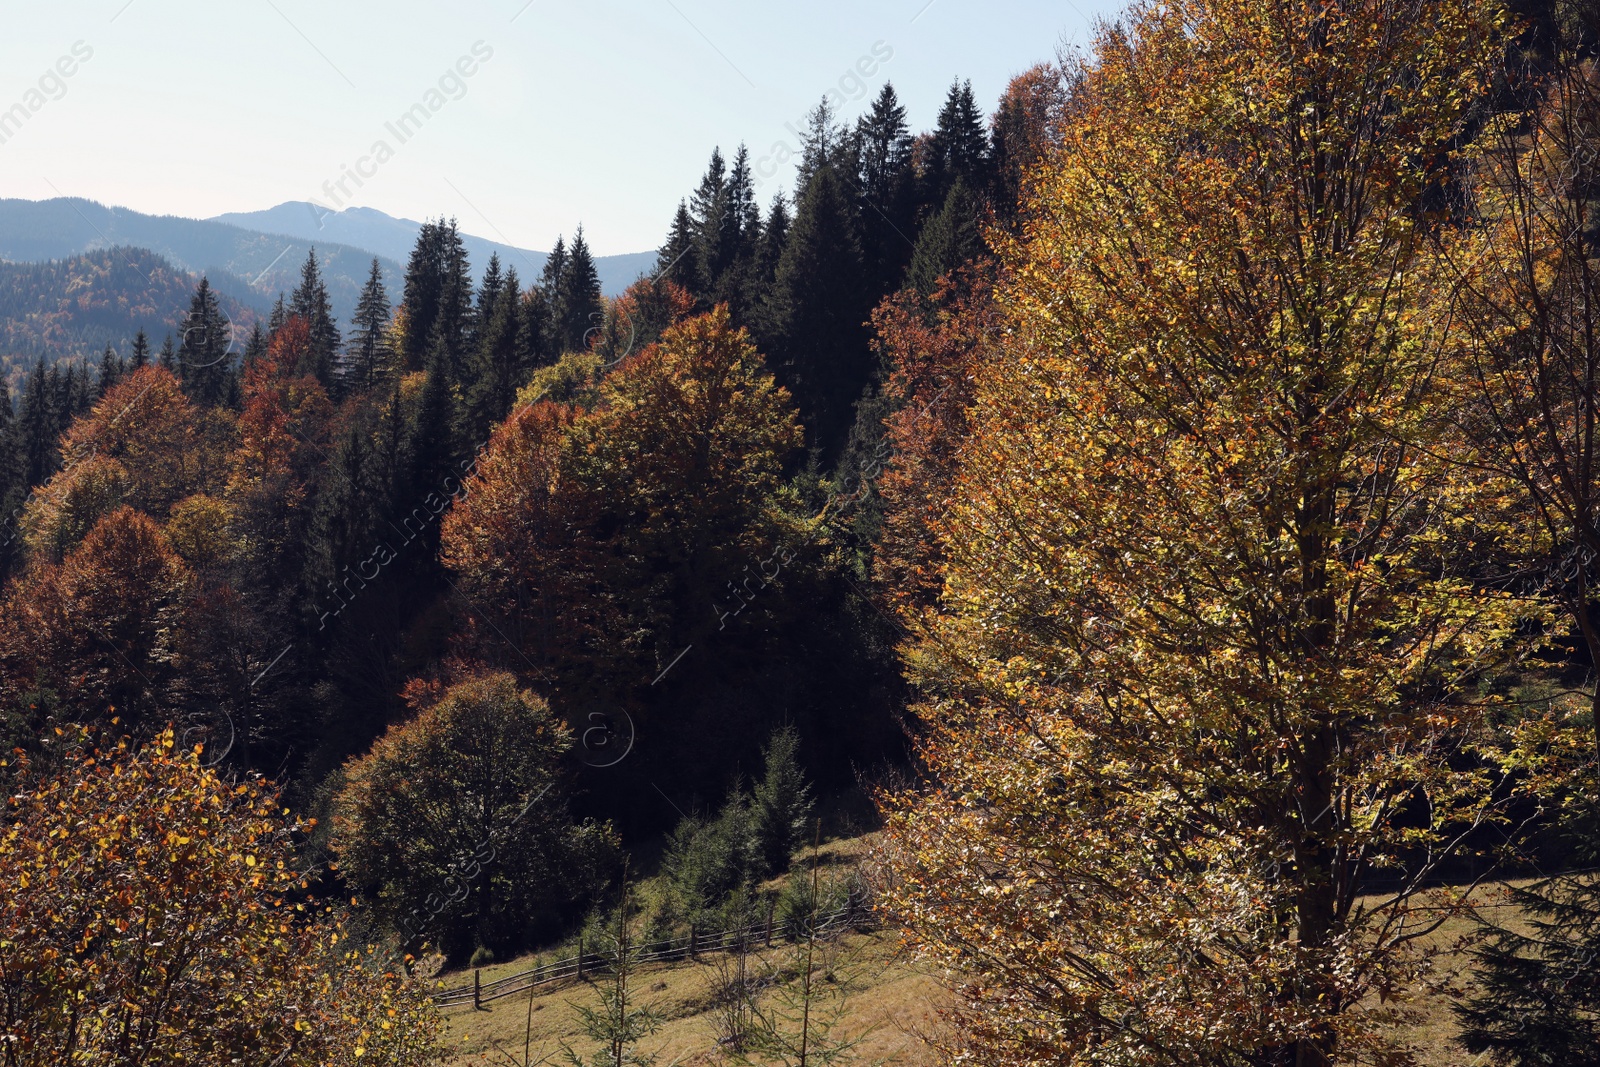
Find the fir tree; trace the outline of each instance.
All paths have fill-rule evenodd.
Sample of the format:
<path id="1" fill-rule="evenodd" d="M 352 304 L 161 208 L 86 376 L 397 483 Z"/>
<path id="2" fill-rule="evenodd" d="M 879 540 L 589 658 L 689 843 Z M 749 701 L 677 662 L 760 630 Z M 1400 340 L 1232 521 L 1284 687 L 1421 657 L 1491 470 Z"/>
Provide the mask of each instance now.
<path id="1" fill-rule="evenodd" d="M 352 331 L 344 368 L 347 390 L 364 393 L 371 391 L 387 370 L 390 357 L 388 332 L 391 316 L 389 300 L 383 279 L 379 260 L 375 257 L 372 262 L 368 279 L 359 298 L 352 323 Z"/>
<path id="2" fill-rule="evenodd" d="M 177 374 L 177 354 L 172 334 L 168 333 L 166 336 L 158 358 L 158 365 L 172 373 Z"/>
<path id="3" fill-rule="evenodd" d="M 965 182 L 958 180 L 952 187 L 940 212 L 927 222 L 920 234 L 906 276 L 906 283 L 926 296 L 933 292 L 939 278 L 986 251 L 979 227 L 978 216 L 981 207 L 968 190 Z"/>
<path id="4" fill-rule="evenodd" d="M 864 261 L 869 283 L 876 295 L 895 290 L 913 249 L 915 176 L 912 166 L 912 146 L 905 109 L 900 103 L 892 85 L 886 82 L 868 113 L 858 121 L 860 218 Z"/>
<path id="5" fill-rule="evenodd" d="M 813 177 L 823 166 L 836 164 L 845 135 L 837 121 L 835 109 L 825 95 L 807 116 L 807 130 L 802 137 L 801 156 L 797 168 L 796 189 L 802 192 L 809 188 Z"/>
<path id="6" fill-rule="evenodd" d="M 869 381 L 871 365 L 864 325 L 871 295 L 865 291 L 852 207 L 831 166 L 818 170 L 802 196 L 777 269 L 774 284 L 762 317 L 764 347 L 775 359 L 774 372 L 794 397 L 805 421 L 811 446 L 820 448 L 827 460 L 835 456 L 849 428 L 852 406 Z"/>
<path id="7" fill-rule="evenodd" d="M 177 354 L 178 372 L 186 393 L 198 403 L 208 406 L 217 406 L 225 403 L 229 392 L 228 381 L 232 368 L 232 337 L 231 326 L 222 314 L 216 292 L 210 287 L 208 279 L 202 277 L 185 320 L 182 344 Z M 163 365 L 167 366 L 167 352 L 163 349 Z"/>
<path id="8" fill-rule="evenodd" d="M 600 325 L 603 306 L 597 272 L 580 225 L 571 246 L 565 267 L 560 276 L 553 317 L 561 343 L 561 351 L 583 351 L 586 347 L 586 334 Z"/>
<path id="9" fill-rule="evenodd" d="M 988 187 L 988 140 L 982 113 L 976 105 L 970 82 L 952 82 L 929 143 L 929 152 L 921 200 L 923 209 L 930 214 L 940 210 L 956 180 L 964 181 L 972 192 L 985 192 Z"/>
<path id="10" fill-rule="evenodd" d="M 666 241 L 658 253 L 655 276 L 659 278 L 669 276 L 692 293 L 696 293 L 698 265 L 694 253 L 696 247 L 694 224 L 686 202 L 680 201 Z"/>
<path id="11" fill-rule="evenodd" d="M 1600 858 L 1600 814 L 1592 803 L 1579 835 L 1576 859 L 1592 869 L 1540 879 L 1527 887 L 1508 886 L 1509 902 L 1526 922 L 1525 930 L 1498 926 L 1479 920 L 1488 937 L 1485 946 L 1476 952 L 1475 994 L 1454 1010 L 1462 1027 L 1458 1042 L 1469 1052 L 1511 1067 L 1600 1067 L 1600 875 L 1591 868 Z"/>
<path id="12" fill-rule="evenodd" d="M 129 367 L 129 371 L 142 369 L 149 364 L 150 345 L 145 331 L 141 328 L 136 334 L 133 343 Z"/>
<path id="13" fill-rule="evenodd" d="M 544 323 L 544 347 L 553 363 L 565 349 L 565 332 L 562 309 L 562 297 L 570 257 L 563 236 L 558 235 L 556 243 L 543 266 L 538 287 L 543 296 L 547 313 Z"/>
<path id="14" fill-rule="evenodd" d="M 492 291 L 486 284 L 480 295 L 479 318 L 485 323 L 466 388 L 465 409 L 465 427 L 467 440 L 483 440 L 490 428 L 507 414 L 532 364 L 526 361 L 525 337 L 518 278 L 513 268 L 506 274 L 503 285 L 497 275 Z"/>
<path id="15" fill-rule="evenodd" d="M 804 842 L 805 832 L 814 807 L 811 790 L 798 759 L 799 735 L 792 726 L 785 726 L 774 733 L 763 753 L 764 773 L 762 780 L 755 784 L 753 799 L 754 835 L 767 876 L 782 873 L 788 869 L 793 854 Z"/>
<path id="16" fill-rule="evenodd" d="M 330 299 L 313 248 L 309 252 L 302 269 L 301 282 L 291 295 L 289 312 L 305 320 L 310 331 L 311 372 L 331 395 L 335 395 L 337 358 L 341 336 L 332 312 Z"/>
<path id="17" fill-rule="evenodd" d="M 113 347 L 108 343 L 102 354 L 100 363 L 98 380 L 96 385 L 97 395 L 103 397 L 121 378 L 124 372 L 123 362 Z"/>
<path id="18" fill-rule="evenodd" d="M 472 327 L 471 282 L 465 247 L 454 220 L 441 220 L 423 225 L 407 267 L 404 290 L 405 324 L 401 354 L 406 371 L 423 370 L 437 341 L 448 357 L 444 363 L 452 378 L 460 373 L 466 353 L 467 336 Z"/>

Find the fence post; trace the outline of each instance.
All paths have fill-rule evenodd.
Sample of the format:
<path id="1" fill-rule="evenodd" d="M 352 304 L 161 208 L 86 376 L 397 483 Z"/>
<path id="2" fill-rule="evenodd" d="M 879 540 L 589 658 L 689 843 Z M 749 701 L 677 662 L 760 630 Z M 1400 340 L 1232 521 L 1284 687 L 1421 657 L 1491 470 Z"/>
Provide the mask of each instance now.
<path id="1" fill-rule="evenodd" d="M 692 923 L 690 931 L 689 948 L 689 955 L 691 959 L 698 959 L 698 942 L 697 924 Z"/>
<path id="2" fill-rule="evenodd" d="M 473 994 L 473 1002 L 474 1010 L 481 1010 L 481 969 L 475 969 L 474 973 Z"/>
<path id="3" fill-rule="evenodd" d="M 577 972 L 576 977 L 581 980 L 583 976 L 584 944 L 583 936 L 580 934 L 578 945 L 577 968 Z"/>
<path id="4" fill-rule="evenodd" d="M 775 897 L 769 899 L 769 903 L 765 934 L 765 946 L 770 948 L 772 943 L 773 925 L 776 901 Z"/>

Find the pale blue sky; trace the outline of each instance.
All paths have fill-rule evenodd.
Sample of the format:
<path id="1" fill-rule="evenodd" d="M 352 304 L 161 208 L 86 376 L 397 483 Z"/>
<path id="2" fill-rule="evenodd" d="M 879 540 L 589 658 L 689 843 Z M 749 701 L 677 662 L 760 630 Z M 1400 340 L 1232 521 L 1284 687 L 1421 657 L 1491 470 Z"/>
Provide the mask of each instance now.
<path id="1" fill-rule="evenodd" d="M 313 198 L 369 206 L 406 218 L 455 213 L 466 231 L 542 250 L 581 221 L 598 254 L 640 251 L 660 243 L 677 201 L 696 183 L 712 147 L 747 142 L 758 160 L 784 141 L 826 89 L 842 86 L 845 117 L 857 115 L 886 78 L 893 81 L 916 129 L 930 127 L 952 77 L 971 78 L 979 101 L 990 110 L 1010 76 L 1054 55 L 1058 41 L 1089 43 L 1093 16 L 1114 14 L 1120 4 L 1093 0 L 825 0 L 760 4 L 745 0 L 453 0 L 449 3 L 287 0 L 0 0 L 0 197 L 80 196 L 150 212 L 202 217 Z M 418 103 L 436 108 L 404 143 L 386 126 Z M 792 166 L 773 164 L 761 200 L 791 181 Z M 358 189 L 345 167 L 366 173 Z M 392 154 L 372 155 L 381 140 Z"/>

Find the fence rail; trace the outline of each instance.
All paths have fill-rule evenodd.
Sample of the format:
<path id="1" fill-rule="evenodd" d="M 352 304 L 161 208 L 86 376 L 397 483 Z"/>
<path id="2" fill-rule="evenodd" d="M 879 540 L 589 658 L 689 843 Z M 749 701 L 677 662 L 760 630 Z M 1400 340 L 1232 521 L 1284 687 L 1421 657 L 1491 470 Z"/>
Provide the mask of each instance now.
<path id="1" fill-rule="evenodd" d="M 481 982 L 477 970 L 471 983 L 436 990 L 432 996 L 441 1007 L 478 1006 L 537 987 L 554 986 L 592 974 L 609 973 L 610 956 L 585 950 L 580 939 L 579 953 L 485 983 Z M 770 946 L 774 940 L 806 935 L 806 920 L 774 921 L 770 919 L 739 929 L 700 932 L 692 927 L 689 936 L 653 942 L 634 947 L 634 964 L 673 962 L 733 950 L 743 942 L 747 947 Z M 845 906 L 819 919 L 816 934 L 830 934 L 850 927 L 863 928 L 873 924 L 873 915 L 865 900 L 851 899 Z"/>

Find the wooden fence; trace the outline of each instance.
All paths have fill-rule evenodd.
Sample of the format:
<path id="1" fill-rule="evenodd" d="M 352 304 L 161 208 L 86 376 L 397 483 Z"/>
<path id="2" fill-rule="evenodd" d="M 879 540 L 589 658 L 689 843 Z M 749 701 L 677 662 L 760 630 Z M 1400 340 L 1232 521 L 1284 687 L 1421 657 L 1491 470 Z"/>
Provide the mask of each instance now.
<path id="1" fill-rule="evenodd" d="M 434 1001 L 443 1007 L 479 1007 L 490 1002 L 538 987 L 551 987 L 592 974 L 609 973 L 611 956 L 586 950 L 580 938 L 579 951 L 575 955 L 549 962 L 484 984 L 480 980 L 481 971 L 474 971 L 473 982 L 434 991 Z M 692 927 L 689 936 L 633 946 L 632 961 L 635 965 L 672 962 L 733 950 L 743 941 L 747 947 L 770 946 L 775 939 L 804 938 L 806 930 L 805 920 L 774 921 L 770 919 L 741 929 L 702 932 Z M 834 934 L 848 928 L 867 928 L 874 924 L 871 910 L 866 902 L 853 898 L 841 908 L 819 920 L 816 929 L 818 935 Z"/>

